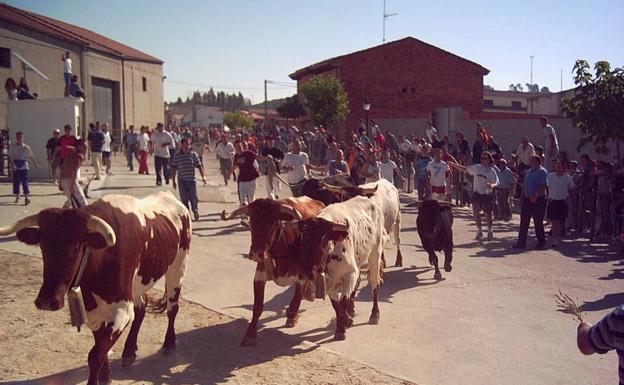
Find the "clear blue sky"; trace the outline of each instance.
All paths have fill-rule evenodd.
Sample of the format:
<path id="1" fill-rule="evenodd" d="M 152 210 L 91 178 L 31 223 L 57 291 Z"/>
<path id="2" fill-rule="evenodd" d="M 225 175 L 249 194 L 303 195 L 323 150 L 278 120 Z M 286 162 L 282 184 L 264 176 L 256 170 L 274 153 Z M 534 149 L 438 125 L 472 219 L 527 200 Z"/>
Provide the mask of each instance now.
<path id="1" fill-rule="evenodd" d="M 103 1 L 81 0 L 11 0 L 7 3 L 87 28 L 165 60 L 165 100 L 173 100 L 179 96 L 186 97 L 195 89 L 207 90 L 209 86 L 229 92 L 239 91 L 256 102 L 263 99 L 263 79 L 290 81 L 288 75 L 297 69 L 324 59 L 381 44 L 383 0 L 238 0 L 216 1 L 111 0 Z M 556 91 L 560 90 L 560 70 L 563 69 L 563 89 L 572 87 L 571 69 L 577 57 L 590 61 L 606 60 L 616 67 L 624 64 L 624 0 L 592 2 L 574 0 L 562 1 L 490 1 L 472 0 L 428 2 L 415 0 L 387 0 L 387 10 L 399 14 L 386 20 L 386 41 L 412 36 L 478 63 L 491 71 L 484 81 L 498 89 L 507 89 L 510 83 L 528 83 L 530 75 L 530 55 L 534 55 L 534 82 Z M 269 85 L 269 99 L 291 95 L 296 88 Z"/>

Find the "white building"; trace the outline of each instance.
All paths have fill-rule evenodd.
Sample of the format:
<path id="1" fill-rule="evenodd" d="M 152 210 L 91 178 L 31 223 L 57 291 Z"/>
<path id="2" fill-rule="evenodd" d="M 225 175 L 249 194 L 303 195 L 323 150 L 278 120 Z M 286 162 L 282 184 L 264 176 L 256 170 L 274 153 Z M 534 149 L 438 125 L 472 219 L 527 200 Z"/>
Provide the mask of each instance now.
<path id="1" fill-rule="evenodd" d="M 186 114 L 181 122 L 185 125 L 189 125 L 193 127 L 222 128 L 223 124 L 224 113 L 221 109 L 217 107 L 198 105 L 194 105 L 191 111 Z"/>

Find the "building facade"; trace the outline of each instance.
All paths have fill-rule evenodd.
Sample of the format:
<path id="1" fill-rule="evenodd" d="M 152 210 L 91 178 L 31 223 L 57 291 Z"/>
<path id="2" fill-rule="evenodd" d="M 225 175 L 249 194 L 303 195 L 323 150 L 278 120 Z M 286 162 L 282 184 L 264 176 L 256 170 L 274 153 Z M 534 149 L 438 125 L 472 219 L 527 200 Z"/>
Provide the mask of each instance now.
<path id="1" fill-rule="evenodd" d="M 83 28 L 0 3 L 0 75 L 4 81 L 11 76 L 18 84 L 20 78 L 25 77 L 31 92 L 37 92 L 39 99 L 62 98 L 65 90 L 62 57 L 68 51 L 72 60 L 72 73 L 77 75 L 86 95 L 82 108 L 80 132 L 84 133 L 89 122 L 99 121 L 110 124 L 117 144 L 121 139 L 121 130 L 131 125 L 153 125 L 164 120 L 163 79 L 162 60 Z M 6 102 L 0 105 L 0 129 L 6 129 L 7 115 Z M 48 79 L 29 69 L 30 65 L 44 74 Z M 19 57 L 23 58 L 31 65 L 25 64 Z"/>
<path id="2" fill-rule="evenodd" d="M 362 107 L 365 97 L 369 100 L 371 106 L 368 116 L 377 121 L 392 121 L 394 125 L 408 126 L 423 131 L 429 119 L 436 120 L 436 111 L 445 108 L 460 108 L 470 117 L 477 116 L 482 111 L 483 101 L 483 77 L 489 73 L 487 69 L 478 64 L 411 37 L 399 40 L 345 55 L 325 60 L 295 71 L 290 77 L 298 82 L 298 89 L 312 77 L 318 75 L 333 75 L 339 78 L 344 85 L 348 96 L 350 112 L 343 127 L 351 130 L 359 127 L 366 117 Z M 299 98 L 304 98 L 299 91 Z"/>

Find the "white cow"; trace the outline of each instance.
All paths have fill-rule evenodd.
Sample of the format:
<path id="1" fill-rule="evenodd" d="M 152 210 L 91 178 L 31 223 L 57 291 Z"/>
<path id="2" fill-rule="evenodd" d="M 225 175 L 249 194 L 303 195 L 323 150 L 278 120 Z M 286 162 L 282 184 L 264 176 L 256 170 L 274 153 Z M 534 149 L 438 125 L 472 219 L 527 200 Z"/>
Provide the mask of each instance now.
<path id="1" fill-rule="evenodd" d="M 400 247 L 401 214 L 400 209 L 399 193 L 396 187 L 391 183 L 385 179 L 380 180 L 355 187 L 349 187 L 333 186 L 324 184 L 325 188 L 334 192 L 338 192 L 342 194 L 342 200 L 345 201 L 356 196 L 366 196 L 382 210 L 383 214 L 384 227 L 386 231 L 393 239 L 397 249 L 395 266 L 400 267 L 403 262 Z"/>
<path id="2" fill-rule="evenodd" d="M 300 232 L 302 258 L 315 267 L 315 274 L 326 272 L 327 293 L 336 312 L 336 330 L 334 338 L 338 340 L 344 340 L 347 327 L 351 326 L 353 313 L 353 300 L 359 281 L 360 269 L 367 264 L 369 268 L 369 280 L 373 294 L 373 306 L 369 322 L 374 325 L 379 321 L 378 289 L 382 281 L 380 274 L 381 264 L 381 255 L 388 236 L 384 226 L 383 214 L 380 208 L 366 197 L 355 197 L 347 201 L 331 205 L 321 210 L 315 218 L 309 218 L 291 224 L 299 226 Z"/>

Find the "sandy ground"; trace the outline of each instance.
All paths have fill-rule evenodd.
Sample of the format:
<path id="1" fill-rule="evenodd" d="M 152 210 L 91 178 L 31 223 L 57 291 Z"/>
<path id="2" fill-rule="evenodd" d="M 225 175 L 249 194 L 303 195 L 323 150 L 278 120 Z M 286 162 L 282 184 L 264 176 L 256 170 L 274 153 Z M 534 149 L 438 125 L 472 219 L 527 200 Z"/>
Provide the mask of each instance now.
<path id="1" fill-rule="evenodd" d="M 243 348 L 238 345 L 247 321 L 229 317 L 187 301 L 182 301 L 176 327 L 178 334 L 178 349 L 173 356 L 164 356 L 159 351 L 165 332 L 167 319 L 165 314 L 147 314 L 139 337 L 139 358 L 131 369 L 121 368 L 119 360 L 125 336 L 117 343 L 112 354 L 113 382 L 119 384 L 212 384 L 218 383 L 251 384 L 410 384 L 410 382 L 386 375 L 372 368 L 311 344 L 291 346 L 278 331 L 265 330 L 259 345 L 253 348 Z M 0 381 L 21 384 L 77 384 L 87 382 L 86 356 L 93 343 L 91 332 L 85 328 L 79 333 L 69 325 L 69 314 L 65 308 L 57 312 L 39 312 L 33 304 L 42 278 L 42 260 L 25 255 L 0 251 L 0 355 Z"/>

